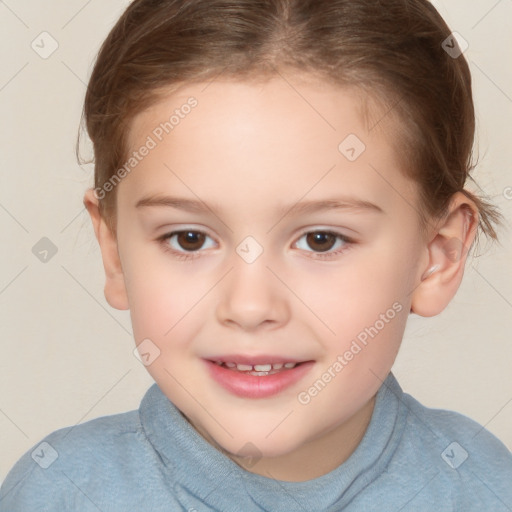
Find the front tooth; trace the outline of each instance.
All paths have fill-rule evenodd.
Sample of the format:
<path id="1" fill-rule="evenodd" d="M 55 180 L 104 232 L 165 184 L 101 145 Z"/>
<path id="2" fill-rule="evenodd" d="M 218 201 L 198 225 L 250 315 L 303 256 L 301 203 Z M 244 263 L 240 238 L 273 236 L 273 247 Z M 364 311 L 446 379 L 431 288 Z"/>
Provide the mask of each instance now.
<path id="1" fill-rule="evenodd" d="M 225 365 L 230 368 L 233 368 L 237 366 L 236 363 L 232 362 L 226 362 Z"/>
<path id="2" fill-rule="evenodd" d="M 270 364 L 264 364 L 262 365 L 254 365 L 254 370 L 256 371 L 267 372 L 271 370 L 272 369 L 272 365 Z"/>
<path id="3" fill-rule="evenodd" d="M 277 370 L 281 369 L 283 366 L 283 364 L 281 363 L 277 363 L 272 365 L 272 369 Z"/>
<path id="4" fill-rule="evenodd" d="M 242 371 L 249 371 L 253 369 L 252 365 L 238 364 L 236 364 L 237 370 Z"/>
<path id="5" fill-rule="evenodd" d="M 296 366 L 296 363 L 285 363 L 284 366 L 286 368 L 292 368 Z"/>

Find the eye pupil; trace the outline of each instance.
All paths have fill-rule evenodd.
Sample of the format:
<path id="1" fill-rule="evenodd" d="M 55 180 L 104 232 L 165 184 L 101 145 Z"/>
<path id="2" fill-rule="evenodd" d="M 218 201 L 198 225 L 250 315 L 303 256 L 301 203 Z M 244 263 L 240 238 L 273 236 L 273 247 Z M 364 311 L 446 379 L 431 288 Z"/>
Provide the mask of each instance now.
<path id="1" fill-rule="evenodd" d="M 183 231 L 178 234 L 178 240 L 179 244 L 183 249 L 193 251 L 199 249 L 204 243 L 205 235 L 201 233 L 190 231 Z"/>
<path id="2" fill-rule="evenodd" d="M 336 241 L 336 238 L 334 234 L 323 232 L 315 232 L 307 235 L 307 242 L 310 247 L 321 252 L 327 251 L 333 247 Z M 316 243 L 317 247 L 315 247 Z M 318 247 L 319 243 L 320 247 Z M 324 245 L 327 244 L 327 246 Z"/>

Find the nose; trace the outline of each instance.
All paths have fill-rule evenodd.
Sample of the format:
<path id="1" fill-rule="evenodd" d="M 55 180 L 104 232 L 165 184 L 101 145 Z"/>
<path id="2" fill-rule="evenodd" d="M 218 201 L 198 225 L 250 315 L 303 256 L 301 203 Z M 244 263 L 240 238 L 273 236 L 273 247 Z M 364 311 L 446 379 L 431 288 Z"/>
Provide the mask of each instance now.
<path id="1" fill-rule="evenodd" d="M 220 289 L 221 294 L 216 313 L 218 321 L 225 326 L 246 331 L 253 331 L 263 329 L 275 329 L 286 325 L 290 317 L 290 309 L 285 287 L 267 267 L 264 256 L 252 263 L 247 263 L 242 260 L 234 262 L 233 268 L 222 282 Z"/>

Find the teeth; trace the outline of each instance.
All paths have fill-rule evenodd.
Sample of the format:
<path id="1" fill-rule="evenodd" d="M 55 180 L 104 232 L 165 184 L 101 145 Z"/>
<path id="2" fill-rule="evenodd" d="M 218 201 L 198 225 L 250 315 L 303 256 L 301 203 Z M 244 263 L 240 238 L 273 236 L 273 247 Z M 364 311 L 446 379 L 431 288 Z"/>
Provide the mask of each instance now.
<path id="1" fill-rule="evenodd" d="M 250 371 L 253 369 L 252 365 L 238 364 L 236 364 L 237 369 L 240 371 Z"/>
<path id="2" fill-rule="evenodd" d="M 251 372 L 251 374 L 261 375 L 265 375 L 269 372 L 279 370 L 283 368 L 289 369 L 293 368 L 298 364 L 292 362 L 284 363 L 264 364 L 254 365 L 240 364 L 232 362 L 228 362 L 216 361 L 216 364 L 226 366 L 227 368 L 236 369 L 243 372 Z M 264 373 L 257 373 L 262 372 Z"/>
<path id="3" fill-rule="evenodd" d="M 272 365 L 270 364 L 265 364 L 263 365 L 254 365 L 254 370 L 260 372 L 267 372 L 271 370 L 272 369 Z"/>

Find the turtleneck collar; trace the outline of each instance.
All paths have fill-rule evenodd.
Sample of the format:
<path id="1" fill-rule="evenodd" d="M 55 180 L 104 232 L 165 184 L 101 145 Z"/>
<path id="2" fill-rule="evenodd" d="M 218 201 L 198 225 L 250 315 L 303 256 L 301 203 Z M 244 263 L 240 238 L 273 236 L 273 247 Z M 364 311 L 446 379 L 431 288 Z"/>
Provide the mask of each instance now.
<path id="1" fill-rule="evenodd" d="M 149 389 L 143 399 L 139 410 L 142 426 L 149 441 L 163 462 L 163 470 L 178 500 L 188 509 L 204 510 L 205 503 L 213 510 L 232 511 L 274 510 L 303 511 L 340 509 L 351 500 L 383 472 L 398 445 L 405 423 L 407 409 L 401 401 L 402 389 L 391 372 L 378 391 L 372 417 L 364 436 L 357 448 L 345 462 L 332 471 L 320 477 L 302 482 L 291 482 L 276 480 L 252 473 L 241 467 L 205 440 L 184 417 L 162 392 L 156 383 Z"/>

